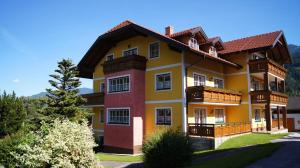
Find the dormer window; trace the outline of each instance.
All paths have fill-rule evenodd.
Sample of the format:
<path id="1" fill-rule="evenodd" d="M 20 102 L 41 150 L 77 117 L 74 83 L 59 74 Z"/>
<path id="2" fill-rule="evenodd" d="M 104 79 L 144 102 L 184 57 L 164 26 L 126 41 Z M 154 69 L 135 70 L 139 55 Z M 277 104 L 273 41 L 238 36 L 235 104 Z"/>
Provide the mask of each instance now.
<path id="1" fill-rule="evenodd" d="M 189 41 L 189 46 L 194 49 L 197 50 L 199 50 L 199 46 L 198 42 L 195 38 L 191 38 Z"/>
<path id="2" fill-rule="evenodd" d="M 213 56 L 217 57 L 217 52 L 215 47 L 211 46 L 209 49 L 209 54 L 213 55 Z"/>

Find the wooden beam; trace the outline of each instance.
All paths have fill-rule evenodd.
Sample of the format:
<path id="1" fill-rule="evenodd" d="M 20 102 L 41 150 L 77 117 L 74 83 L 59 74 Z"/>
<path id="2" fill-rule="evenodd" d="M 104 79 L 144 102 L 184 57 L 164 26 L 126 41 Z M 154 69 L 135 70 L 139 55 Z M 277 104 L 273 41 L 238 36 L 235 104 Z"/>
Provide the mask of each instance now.
<path id="1" fill-rule="evenodd" d="M 282 108 L 283 114 L 282 112 L 283 122 L 283 127 L 286 128 L 287 128 L 287 111 L 286 107 L 284 107 Z"/>
<path id="2" fill-rule="evenodd" d="M 271 131 L 272 125 L 270 124 L 272 124 L 270 112 L 270 103 L 268 102 L 265 106 L 265 113 L 266 127 L 267 131 Z"/>
<path id="3" fill-rule="evenodd" d="M 280 128 L 280 108 L 281 107 L 277 106 L 277 117 L 278 121 L 277 119 L 278 125 L 278 131 Z"/>

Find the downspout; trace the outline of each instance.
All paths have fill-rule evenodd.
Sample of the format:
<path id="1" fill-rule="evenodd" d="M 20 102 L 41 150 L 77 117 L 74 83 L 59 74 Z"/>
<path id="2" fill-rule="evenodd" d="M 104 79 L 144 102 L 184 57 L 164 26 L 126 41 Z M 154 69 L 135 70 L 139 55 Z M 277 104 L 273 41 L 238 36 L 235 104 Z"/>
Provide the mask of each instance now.
<path id="1" fill-rule="evenodd" d="M 187 125 L 188 121 L 187 114 L 188 110 L 187 112 L 188 107 L 187 100 L 187 94 L 186 90 L 187 86 L 187 69 L 185 65 L 185 51 L 182 51 L 181 55 L 181 59 L 182 65 L 181 64 L 182 86 L 182 129 L 183 133 L 187 134 Z"/>

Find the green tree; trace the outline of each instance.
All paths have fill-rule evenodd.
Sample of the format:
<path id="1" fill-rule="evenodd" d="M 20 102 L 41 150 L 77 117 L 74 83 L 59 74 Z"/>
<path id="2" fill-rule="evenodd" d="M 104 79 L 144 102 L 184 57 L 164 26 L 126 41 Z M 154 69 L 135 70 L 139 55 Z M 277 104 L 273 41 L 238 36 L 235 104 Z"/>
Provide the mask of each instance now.
<path id="1" fill-rule="evenodd" d="M 0 96 L 0 137 L 6 136 L 6 135 L 15 133 L 23 127 L 24 121 L 26 117 L 26 111 L 23 105 L 23 102 L 16 96 L 14 92 L 12 94 L 8 94 L 4 91 Z"/>
<path id="2" fill-rule="evenodd" d="M 46 102 L 47 106 L 45 110 L 46 115 L 50 116 L 51 120 L 58 118 L 68 118 L 72 120 L 80 120 L 84 118 L 81 118 L 87 115 L 86 110 L 84 110 L 80 107 L 86 102 L 79 94 L 79 89 L 78 89 L 81 84 L 78 77 L 77 78 L 78 73 L 77 68 L 70 59 L 64 59 L 58 63 L 58 69 L 55 70 L 56 74 L 49 75 L 53 80 L 49 80 L 50 85 L 55 89 L 46 89 L 47 93 L 47 97 Z"/>

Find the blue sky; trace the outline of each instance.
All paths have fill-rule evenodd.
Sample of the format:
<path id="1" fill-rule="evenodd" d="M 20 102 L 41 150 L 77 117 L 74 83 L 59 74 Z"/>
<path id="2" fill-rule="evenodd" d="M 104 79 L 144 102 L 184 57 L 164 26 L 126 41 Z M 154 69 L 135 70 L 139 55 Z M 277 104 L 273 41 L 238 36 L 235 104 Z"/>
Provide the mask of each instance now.
<path id="1" fill-rule="evenodd" d="M 129 1 L 71 0 L 50 0 L 36 1 L 28 0 L 24 1 L 20 0 L 0 0 L 0 90 L 15 91 L 19 96 L 23 95 L 27 96 L 44 91 L 48 86 L 49 74 L 51 74 L 56 67 L 57 61 L 63 58 L 71 58 L 77 64 L 98 36 L 110 28 L 127 19 L 133 20 L 135 22 L 160 32 L 164 32 L 164 27 L 168 25 L 173 25 L 176 31 L 200 25 L 209 37 L 219 35 L 225 41 L 251 35 L 283 29 L 288 43 L 293 44 L 300 45 L 300 1 L 264 0 L 238 1 L 231 0 L 225 1 L 221 0 L 207 1 L 198 0 L 192 1 L 187 0 L 177 1 L 166 1 L 158 0 L 144 1 L 140 0 L 134 1 Z M 92 87 L 92 80 L 83 80 L 83 87 Z"/>

